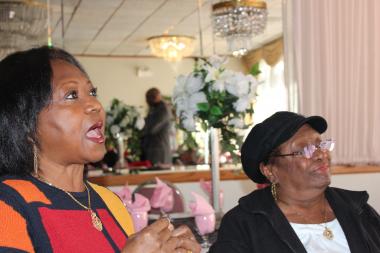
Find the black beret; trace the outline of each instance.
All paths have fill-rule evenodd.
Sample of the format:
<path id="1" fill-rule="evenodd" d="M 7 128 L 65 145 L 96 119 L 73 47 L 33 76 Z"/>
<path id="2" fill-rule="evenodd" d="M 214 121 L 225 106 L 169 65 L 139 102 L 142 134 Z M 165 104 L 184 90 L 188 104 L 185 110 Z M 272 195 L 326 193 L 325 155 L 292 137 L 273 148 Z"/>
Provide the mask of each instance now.
<path id="1" fill-rule="evenodd" d="M 325 119 L 319 116 L 304 117 L 302 115 L 286 111 L 281 111 L 274 114 L 262 122 L 254 126 L 243 143 L 241 150 L 241 160 L 243 169 L 248 177 L 256 183 L 268 183 L 267 179 L 261 172 L 259 166 L 261 162 L 265 161 L 273 150 L 291 138 L 303 124 L 308 124 L 320 134 L 326 131 L 327 127 L 327 123 Z"/>

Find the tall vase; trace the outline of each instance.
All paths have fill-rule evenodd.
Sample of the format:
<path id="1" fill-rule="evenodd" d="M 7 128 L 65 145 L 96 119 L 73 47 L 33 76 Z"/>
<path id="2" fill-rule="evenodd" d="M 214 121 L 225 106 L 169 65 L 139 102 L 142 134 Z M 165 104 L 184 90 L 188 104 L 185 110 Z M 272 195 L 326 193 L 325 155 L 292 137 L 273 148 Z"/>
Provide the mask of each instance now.
<path id="1" fill-rule="evenodd" d="M 220 190 L 220 174 L 219 167 L 220 163 L 219 159 L 220 157 L 219 146 L 218 129 L 214 128 L 209 129 L 210 137 L 210 145 L 211 167 L 212 189 L 211 193 L 212 197 L 212 204 L 214 209 L 216 213 L 220 212 L 219 194 Z"/>
<path id="2" fill-rule="evenodd" d="M 125 160 L 124 156 L 125 150 L 124 136 L 123 133 L 118 133 L 117 137 L 116 138 L 117 142 L 117 146 L 119 157 L 119 164 L 120 168 L 125 168 Z"/>

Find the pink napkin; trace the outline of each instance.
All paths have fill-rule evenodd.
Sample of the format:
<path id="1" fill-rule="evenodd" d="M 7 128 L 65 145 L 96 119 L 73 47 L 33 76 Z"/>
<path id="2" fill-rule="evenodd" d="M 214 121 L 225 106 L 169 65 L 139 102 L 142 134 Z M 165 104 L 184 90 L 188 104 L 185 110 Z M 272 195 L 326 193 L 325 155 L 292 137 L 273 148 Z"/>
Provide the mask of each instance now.
<path id="1" fill-rule="evenodd" d="M 121 191 L 120 191 L 116 193 L 121 199 L 132 217 L 136 233 L 148 225 L 148 217 L 147 213 L 151 208 L 148 198 L 138 193 L 135 194 L 135 200 L 136 201 L 132 202 L 132 194 L 130 189 L 127 184 L 126 184 Z"/>
<path id="2" fill-rule="evenodd" d="M 135 197 L 135 201 L 126 204 L 127 209 L 131 212 L 147 212 L 151 209 L 151 205 L 150 204 L 149 199 L 142 195 L 138 193 L 136 193 L 134 195 Z"/>
<path id="3" fill-rule="evenodd" d="M 124 204 L 126 206 L 128 202 L 132 203 L 132 193 L 128 185 L 128 183 L 124 184 L 126 185 L 120 190 L 121 191 L 115 192 L 120 198 Z"/>
<path id="4" fill-rule="evenodd" d="M 209 202 L 205 200 L 202 196 L 194 192 L 191 192 L 191 193 L 195 200 L 191 202 L 190 201 L 189 207 L 191 211 L 191 213 L 195 216 L 202 215 L 206 215 L 215 213 L 215 212 L 213 208 L 209 203 Z"/>
<path id="5" fill-rule="evenodd" d="M 132 200 L 132 193 L 127 183 L 123 188 L 123 189 L 116 193 L 121 199 L 124 204 L 130 212 L 148 212 L 151 208 L 150 204 L 149 199 L 142 195 L 138 193 L 135 193 L 135 199 L 133 203 Z"/>
<path id="6" fill-rule="evenodd" d="M 135 193 L 135 201 L 132 203 L 126 205 L 127 209 L 131 213 L 134 224 L 135 232 L 138 232 L 144 228 L 148 225 L 148 212 L 151 208 L 149 201 L 149 199 L 138 193 Z"/>
<path id="7" fill-rule="evenodd" d="M 173 210 L 174 204 L 174 196 L 173 189 L 156 177 L 156 181 L 157 183 L 151 198 L 150 200 L 151 206 L 155 208 L 159 208 L 163 211 L 165 212 L 169 212 Z"/>
<path id="8" fill-rule="evenodd" d="M 211 183 L 210 181 L 204 181 L 202 178 L 200 181 L 200 186 L 203 190 L 204 192 L 208 194 L 210 201 L 211 199 L 211 192 L 212 188 Z M 222 189 L 220 189 L 219 194 L 219 206 L 222 207 L 223 207 L 224 201 L 224 194 Z"/>

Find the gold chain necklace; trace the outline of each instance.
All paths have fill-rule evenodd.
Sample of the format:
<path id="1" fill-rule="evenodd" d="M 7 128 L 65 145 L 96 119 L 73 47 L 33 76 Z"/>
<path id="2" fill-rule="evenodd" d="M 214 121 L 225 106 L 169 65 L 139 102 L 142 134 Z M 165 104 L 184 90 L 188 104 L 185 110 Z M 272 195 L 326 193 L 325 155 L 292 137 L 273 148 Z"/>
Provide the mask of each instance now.
<path id="1" fill-rule="evenodd" d="M 334 235 L 331 229 L 327 227 L 327 220 L 326 201 L 328 200 L 324 200 L 324 204 L 323 219 L 323 226 L 322 224 L 318 224 L 316 225 L 320 225 L 324 227 L 323 235 L 326 239 L 331 240 L 334 238 Z M 293 210 L 297 215 L 301 217 L 305 220 L 305 216 L 298 212 L 294 209 Z M 288 206 L 290 206 L 289 204 L 279 199 L 277 200 L 283 203 Z"/>
<path id="2" fill-rule="evenodd" d="M 332 230 L 327 227 L 327 217 L 326 204 L 327 200 L 325 198 L 324 203 L 324 226 L 323 224 L 324 228 L 323 235 L 326 239 L 331 240 L 334 238 L 334 234 L 333 234 Z"/>
<path id="3" fill-rule="evenodd" d="M 88 198 L 88 207 L 84 205 L 79 201 L 69 192 L 61 188 L 54 185 L 38 174 L 35 177 L 42 181 L 51 186 L 64 192 L 75 202 L 82 207 L 90 212 L 91 219 L 93 227 L 99 231 L 102 231 L 103 227 L 102 223 L 100 219 L 97 215 L 91 208 L 91 199 L 89 190 L 85 182 L 84 184 L 87 192 Z"/>

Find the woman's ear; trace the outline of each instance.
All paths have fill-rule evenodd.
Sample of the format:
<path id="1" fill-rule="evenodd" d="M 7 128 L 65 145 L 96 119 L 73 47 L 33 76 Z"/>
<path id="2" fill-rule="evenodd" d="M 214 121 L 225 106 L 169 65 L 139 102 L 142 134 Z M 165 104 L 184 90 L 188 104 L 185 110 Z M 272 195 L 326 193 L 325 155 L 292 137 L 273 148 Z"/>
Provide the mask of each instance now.
<path id="1" fill-rule="evenodd" d="M 272 183 L 276 183 L 277 181 L 277 179 L 274 173 L 273 172 L 273 166 L 268 164 L 264 164 L 262 161 L 260 164 L 260 170 L 263 175 Z"/>

